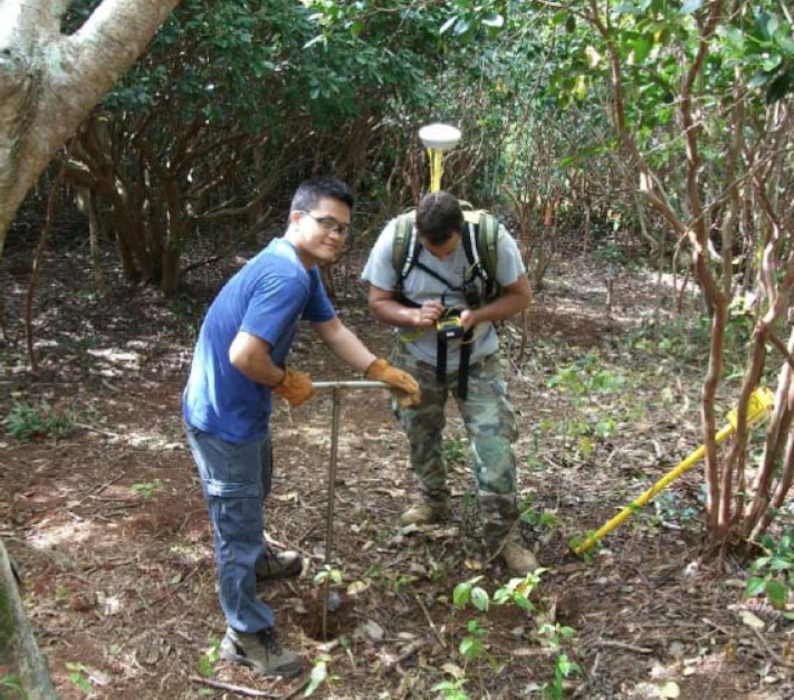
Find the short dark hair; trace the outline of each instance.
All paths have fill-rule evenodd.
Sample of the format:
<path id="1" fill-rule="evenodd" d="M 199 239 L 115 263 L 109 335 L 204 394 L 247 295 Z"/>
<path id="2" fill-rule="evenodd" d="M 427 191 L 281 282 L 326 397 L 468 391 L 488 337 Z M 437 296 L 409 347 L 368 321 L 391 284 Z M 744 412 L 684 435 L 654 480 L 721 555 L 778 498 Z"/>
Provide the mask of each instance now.
<path id="1" fill-rule="evenodd" d="M 316 206 L 320 199 L 327 198 L 338 200 L 346 204 L 353 211 L 355 199 L 348 185 L 335 177 L 325 176 L 316 176 L 302 182 L 298 187 L 293 196 L 289 212 L 298 211 L 310 211 Z"/>
<path id="2" fill-rule="evenodd" d="M 419 235 L 433 245 L 440 245 L 449 240 L 454 233 L 462 233 L 464 225 L 464 215 L 458 200 L 455 196 L 445 191 L 438 191 L 424 196 L 420 202 L 416 212 L 415 222 Z"/>

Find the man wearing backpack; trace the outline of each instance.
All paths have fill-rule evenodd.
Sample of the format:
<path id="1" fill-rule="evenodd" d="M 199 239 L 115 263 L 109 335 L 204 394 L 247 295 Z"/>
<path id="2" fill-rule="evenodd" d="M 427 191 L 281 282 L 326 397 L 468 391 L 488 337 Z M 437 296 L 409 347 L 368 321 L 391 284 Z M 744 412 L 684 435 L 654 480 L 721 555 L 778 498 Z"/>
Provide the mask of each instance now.
<path id="1" fill-rule="evenodd" d="M 422 497 L 400 516 L 401 525 L 424 525 L 445 520 L 449 514 L 449 492 L 442 438 L 445 404 L 450 392 L 455 396 L 469 439 L 485 540 L 491 556 L 499 554 L 512 574 L 522 576 L 539 567 L 533 553 L 520 544 L 516 495 L 516 461 L 512 446 L 516 436 L 515 417 L 499 358 L 499 345 L 494 323 L 521 313 L 531 302 L 531 289 L 516 242 L 500 224 L 490 225 L 481 214 L 475 223 L 467 222 L 458 199 L 445 191 L 425 195 L 414 214 L 396 218 L 385 227 L 372 250 L 361 277 L 369 283 L 369 306 L 375 318 L 397 328 L 397 341 L 390 361 L 415 377 L 423 391 L 420 404 L 409 408 L 392 405 L 409 439 L 411 462 Z M 493 241 L 483 240 L 491 230 Z"/>
<path id="2" fill-rule="evenodd" d="M 299 575 L 302 563 L 297 552 L 270 553 L 265 543 L 263 506 L 270 489 L 273 470 L 269 424 L 273 393 L 297 407 L 311 397 L 313 390 L 310 375 L 284 365 L 301 320 L 306 320 L 328 348 L 343 362 L 361 371 L 369 379 L 384 382 L 394 389 L 402 403 L 419 402 L 419 386 L 409 375 L 372 354 L 352 331 L 339 320 L 322 284 L 318 264 L 335 259 L 349 231 L 354 200 L 348 186 L 335 178 L 317 177 L 301 183 L 292 199 L 286 232 L 272 241 L 228 281 L 211 305 L 203 321 L 183 398 L 183 414 L 189 443 L 198 471 L 213 530 L 220 602 L 228 624 L 220 649 L 221 658 L 255 668 L 264 675 L 293 676 L 301 672 L 299 656 L 282 648 L 275 637 L 273 611 L 256 594 L 257 582 Z"/>

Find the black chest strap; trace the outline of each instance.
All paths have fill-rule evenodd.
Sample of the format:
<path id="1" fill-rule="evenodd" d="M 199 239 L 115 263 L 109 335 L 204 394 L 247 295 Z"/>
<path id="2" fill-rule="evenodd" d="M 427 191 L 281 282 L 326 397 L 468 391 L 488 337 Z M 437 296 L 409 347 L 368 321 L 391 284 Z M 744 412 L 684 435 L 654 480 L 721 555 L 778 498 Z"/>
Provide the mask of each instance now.
<path id="1" fill-rule="evenodd" d="M 420 304 L 408 298 L 404 293 L 402 287 L 402 281 L 412 267 L 416 267 L 442 283 L 451 291 L 461 291 L 461 286 L 452 285 L 441 275 L 417 260 L 421 247 L 417 240 L 413 258 L 401 271 L 397 301 L 411 308 L 421 308 Z M 461 400 L 465 400 L 467 395 L 469 367 L 473 337 L 473 329 L 469 329 L 461 338 L 461 348 L 458 375 L 458 396 Z M 437 333 L 436 378 L 439 383 L 446 383 L 448 339 L 444 333 Z"/>
<path id="2" fill-rule="evenodd" d="M 458 376 L 458 396 L 460 400 L 466 400 L 467 396 L 468 382 L 470 359 L 473 341 L 473 328 L 464 334 L 461 342 L 460 361 Z"/>
<path id="3" fill-rule="evenodd" d="M 468 380 L 471 352 L 473 341 L 473 329 L 470 329 L 462 336 L 460 354 L 458 374 L 458 399 L 463 400 L 467 399 Z M 438 332 L 437 337 L 436 378 L 438 382 L 442 384 L 446 382 L 447 365 L 448 340 L 445 334 Z"/>

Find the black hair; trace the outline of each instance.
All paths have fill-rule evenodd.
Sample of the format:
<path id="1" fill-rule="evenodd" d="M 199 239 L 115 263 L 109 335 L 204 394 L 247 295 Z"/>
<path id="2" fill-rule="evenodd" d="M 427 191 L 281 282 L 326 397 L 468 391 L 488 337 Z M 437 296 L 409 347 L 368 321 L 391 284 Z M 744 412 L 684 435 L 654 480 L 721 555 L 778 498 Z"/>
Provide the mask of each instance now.
<path id="1" fill-rule="evenodd" d="M 348 185 L 335 177 L 325 176 L 317 176 L 304 181 L 299 186 L 293 196 L 289 212 L 298 211 L 310 211 L 316 206 L 320 199 L 328 198 L 337 200 L 346 204 L 353 211 L 355 199 Z"/>
<path id="2" fill-rule="evenodd" d="M 415 222 L 419 235 L 432 245 L 440 245 L 446 242 L 456 233 L 462 233 L 464 226 L 464 215 L 457 198 L 444 190 L 424 195 L 416 211 Z"/>

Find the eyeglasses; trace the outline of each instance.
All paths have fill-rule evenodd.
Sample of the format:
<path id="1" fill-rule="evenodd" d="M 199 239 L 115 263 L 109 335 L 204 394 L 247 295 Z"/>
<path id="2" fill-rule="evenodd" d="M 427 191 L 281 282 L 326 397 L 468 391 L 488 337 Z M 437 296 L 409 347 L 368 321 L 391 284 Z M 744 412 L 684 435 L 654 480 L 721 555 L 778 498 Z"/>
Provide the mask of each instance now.
<path id="1" fill-rule="evenodd" d="M 350 225 L 341 223 L 332 217 L 317 217 L 306 211 L 300 211 L 300 213 L 308 216 L 318 223 L 326 233 L 335 233 L 342 237 L 346 237 L 348 234 L 350 229 Z"/>

